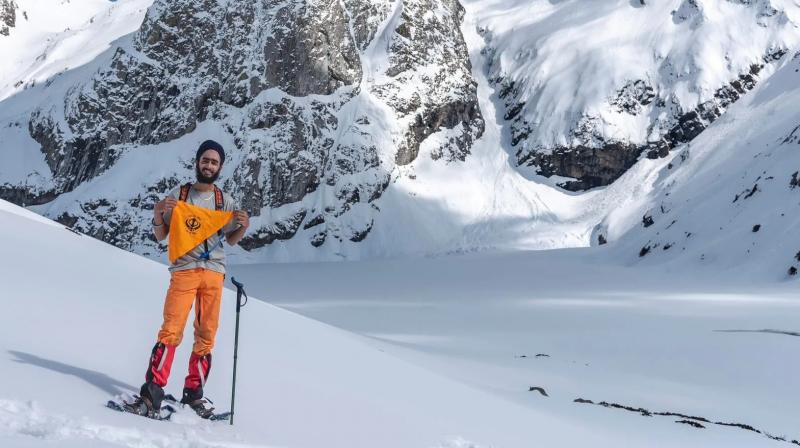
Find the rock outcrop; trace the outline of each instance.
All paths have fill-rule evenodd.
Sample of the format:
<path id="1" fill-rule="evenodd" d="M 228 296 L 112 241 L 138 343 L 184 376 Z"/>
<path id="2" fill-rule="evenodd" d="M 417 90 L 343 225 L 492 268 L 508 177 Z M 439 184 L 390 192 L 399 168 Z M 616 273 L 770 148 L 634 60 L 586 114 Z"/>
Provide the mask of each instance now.
<path id="1" fill-rule="evenodd" d="M 16 26 L 16 10 L 19 8 L 13 0 L 0 0 L 0 36 L 10 36 L 10 30 Z"/>
<path id="2" fill-rule="evenodd" d="M 394 166 L 411 163 L 419 156 L 421 144 L 434 133 L 446 134 L 428 155 L 445 163 L 464 159 L 484 128 L 466 46 L 459 28 L 465 11 L 456 0 L 316 0 L 312 1 L 158 0 L 151 6 L 141 27 L 127 45 L 120 45 L 91 78 L 69 90 L 63 104 L 42 104 L 29 114 L 28 133 L 39 144 L 54 178 L 47 194 L 24 198 L 28 204 L 45 202 L 100 177 L 121 161 L 123 155 L 144 146 L 155 147 L 192 135 L 204 135 L 200 127 L 212 125 L 234 143 L 225 166 L 234 166 L 223 187 L 257 218 L 252 234 L 241 245 L 250 250 L 306 232 L 309 243 L 316 247 L 327 241 L 361 241 L 369 234 L 377 208 L 370 205 L 387 189 Z M 175 174 L 159 177 L 156 190 L 138 191 L 125 204 L 94 197 L 72 207 L 59 207 L 58 218 L 84 232 L 139 252 L 158 250 L 150 239 L 147 214 L 158 197 L 181 182 L 176 160 Z M 2 197 L 17 199 L 16 185 L 5 185 Z M 117 211 L 138 215 L 132 219 L 112 218 Z M 387 120 L 397 126 L 390 130 L 374 122 Z M 344 216 L 354 206 L 363 210 L 344 220 Z M 388 63 L 381 67 L 371 63 L 374 56 Z M 90 211 L 97 208 L 109 212 L 101 216 Z M 374 117 L 376 108 L 389 115 Z"/>

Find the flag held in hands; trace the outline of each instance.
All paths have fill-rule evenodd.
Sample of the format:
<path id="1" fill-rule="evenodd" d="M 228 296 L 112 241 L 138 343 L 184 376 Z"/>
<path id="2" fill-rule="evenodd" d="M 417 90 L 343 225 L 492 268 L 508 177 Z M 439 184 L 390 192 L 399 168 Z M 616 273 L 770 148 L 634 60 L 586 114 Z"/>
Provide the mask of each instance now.
<path id="1" fill-rule="evenodd" d="M 233 211 L 218 211 L 192 205 L 184 201 L 178 201 L 172 212 L 170 223 L 170 234 L 168 248 L 168 257 L 171 263 L 192 250 L 227 224 L 233 216 Z"/>

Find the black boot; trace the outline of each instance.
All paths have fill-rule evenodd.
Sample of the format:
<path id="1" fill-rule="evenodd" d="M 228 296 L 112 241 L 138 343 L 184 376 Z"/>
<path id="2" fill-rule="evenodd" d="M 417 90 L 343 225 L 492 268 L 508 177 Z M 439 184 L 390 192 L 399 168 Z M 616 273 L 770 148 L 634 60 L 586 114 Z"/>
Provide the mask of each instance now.
<path id="1" fill-rule="evenodd" d="M 207 398 L 203 398 L 203 389 L 201 388 L 191 389 L 184 388 L 181 403 L 188 406 L 198 414 L 201 418 L 208 419 L 214 416 L 214 407 L 211 406 L 207 407 L 207 405 L 213 405 L 213 402 Z"/>
<path id="2" fill-rule="evenodd" d="M 153 418 L 158 418 L 160 414 L 161 404 L 164 397 L 164 392 L 162 388 L 156 384 L 151 382 L 146 382 L 141 387 L 139 396 L 133 403 L 126 403 L 124 407 L 126 411 Z"/>

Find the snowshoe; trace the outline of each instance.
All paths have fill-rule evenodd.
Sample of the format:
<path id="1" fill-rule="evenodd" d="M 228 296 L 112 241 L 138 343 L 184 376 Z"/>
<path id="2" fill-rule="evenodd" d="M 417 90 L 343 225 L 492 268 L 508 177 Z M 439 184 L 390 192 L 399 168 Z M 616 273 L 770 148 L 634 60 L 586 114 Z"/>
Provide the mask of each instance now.
<path id="1" fill-rule="evenodd" d="M 231 413 L 229 412 L 216 413 L 211 400 L 205 396 L 204 397 L 190 401 L 186 400 L 181 400 L 180 404 L 183 406 L 187 406 L 190 408 L 201 418 L 213 421 L 228 421 L 230 417 Z M 164 399 L 169 402 L 174 403 L 178 403 L 175 397 L 171 394 L 167 394 Z"/>
<path id="2" fill-rule="evenodd" d="M 184 404 L 189 407 L 199 416 L 204 419 L 215 421 L 228 419 L 230 412 L 222 413 L 215 413 L 214 411 L 213 402 L 209 399 L 205 397 Z"/>
<path id="3" fill-rule="evenodd" d="M 175 408 L 170 405 L 166 405 L 157 410 L 153 408 L 151 403 L 145 398 L 134 394 L 132 402 L 122 398 L 119 401 L 109 400 L 106 405 L 110 409 L 120 412 L 125 412 L 150 418 L 156 420 L 169 420 L 171 416 L 175 411 Z"/>

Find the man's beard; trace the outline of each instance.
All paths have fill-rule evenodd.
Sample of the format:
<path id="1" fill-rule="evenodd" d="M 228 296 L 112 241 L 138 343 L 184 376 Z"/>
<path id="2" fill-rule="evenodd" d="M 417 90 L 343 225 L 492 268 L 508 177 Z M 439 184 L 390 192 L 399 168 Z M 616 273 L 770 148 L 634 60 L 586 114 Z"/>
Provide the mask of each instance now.
<path id="1" fill-rule="evenodd" d="M 219 170 L 211 176 L 207 176 L 203 174 L 200 168 L 196 164 L 196 178 L 198 182 L 207 184 L 211 184 L 215 182 L 219 176 L 221 170 Z"/>

